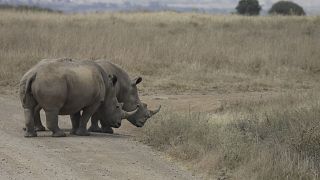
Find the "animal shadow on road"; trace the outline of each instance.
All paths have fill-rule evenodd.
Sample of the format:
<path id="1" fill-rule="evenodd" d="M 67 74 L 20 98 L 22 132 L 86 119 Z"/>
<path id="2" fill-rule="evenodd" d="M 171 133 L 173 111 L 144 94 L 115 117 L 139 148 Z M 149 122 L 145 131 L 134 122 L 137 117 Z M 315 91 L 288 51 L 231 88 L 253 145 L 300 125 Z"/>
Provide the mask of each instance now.
<path id="1" fill-rule="evenodd" d="M 82 138 L 86 137 L 87 138 L 115 138 L 124 139 L 128 139 L 134 137 L 131 135 L 125 134 L 113 133 L 115 134 L 102 133 L 98 133 L 90 132 L 90 136 L 83 136 L 71 135 L 70 133 L 71 129 L 61 129 L 68 135 L 65 137 L 61 137 L 64 138 L 75 138 L 79 137 Z M 45 130 L 47 131 L 38 132 L 38 137 L 35 138 L 47 137 L 45 138 L 51 137 L 51 131 Z"/>

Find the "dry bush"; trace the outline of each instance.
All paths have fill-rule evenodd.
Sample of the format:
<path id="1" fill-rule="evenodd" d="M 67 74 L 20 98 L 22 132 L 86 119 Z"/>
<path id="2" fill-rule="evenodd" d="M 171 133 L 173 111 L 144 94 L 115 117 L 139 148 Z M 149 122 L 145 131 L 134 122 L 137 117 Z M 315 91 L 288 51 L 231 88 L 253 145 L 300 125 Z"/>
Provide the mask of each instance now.
<path id="1" fill-rule="evenodd" d="M 173 156 L 183 160 L 191 161 L 193 166 L 206 173 L 211 177 L 221 178 L 246 179 L 318 179 L 320 168 L 320 127 L 319 123 L 320 111 L 320 101 L 318 93 L 301 93 L 294 96 L 290 94 L 285 95 L 281 95 L 275 99 L 266 101 L 258 105 L 244 100 L 238 103 L 237 107 L 226 109 L 218 116 L 200 113 L 181 114 L 168 111 L 158 115 L 154 121 L 150 121 L 143 130 L 144 130 L 140 140 L 144 142 L 169 153 Z M 224 121 L 220 121 L 221 117 Z"/>
<path id="2" fill-rule="evenodd" d="M 306 88 L 313 87 L 319 76 L 320 66 L 320 54 L 318 50 L 320 43 L 320 17 L 251 17 L 229 16 L 215 16 L 195 14 L 181 14 L 168 12 L 162 13 L 121 13 L 72 15 L 41 13 L 0 11 L 0 85 L 15 86 L 24 72 L 42 58 L 70 57 L 84 59 L 92 59 L 103 58 L 108 59 L 119 64 L 131 74 L 144 76 L 143 90 L 161 90 L 174 92 L 207 90 L 234 91 L 261 91 L 277 89 Z"/>

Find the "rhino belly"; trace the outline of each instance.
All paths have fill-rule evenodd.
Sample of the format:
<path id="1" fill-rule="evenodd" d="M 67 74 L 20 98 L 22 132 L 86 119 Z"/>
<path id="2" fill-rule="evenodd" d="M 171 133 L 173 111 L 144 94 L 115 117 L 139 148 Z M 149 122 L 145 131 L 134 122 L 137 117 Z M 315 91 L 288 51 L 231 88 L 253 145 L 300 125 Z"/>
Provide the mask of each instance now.
<path id="1" fill-rule="evenodd" d="M 69 90 L 67 99 L 63 106 L 60 110 L 60 115 L 66 115 L 73 114 L 82 110 L 86 107 L 88 107 L 101 102 L 101 92 L 96 90 L 95 88 L 90 88 L 92 89 L 87 89 L 84 91 L 78 91 L 79 89 L 77 91 L 71 90 Z"/>

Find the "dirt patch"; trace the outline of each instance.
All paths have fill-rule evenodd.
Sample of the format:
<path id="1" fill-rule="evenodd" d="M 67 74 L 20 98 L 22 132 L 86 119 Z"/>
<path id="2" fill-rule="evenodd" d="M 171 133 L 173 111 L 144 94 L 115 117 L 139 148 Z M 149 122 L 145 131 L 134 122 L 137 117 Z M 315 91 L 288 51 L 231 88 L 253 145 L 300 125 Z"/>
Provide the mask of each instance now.
<path id="1" fill-rule="evenodd" d="M 35 138 L 24 138 L 22 129 L 24 122 L 22 109 L 17 98 L 0 95 L 0 97 L 0 137 L 0 169 L 1 179 L 102 179 L 185 179 L 199 179 L 173 162 L 171 162 L 162 154 L 153 150 L 149 147 L 132 140 L 133 135 L 131 131 L 125 128 L 137 129 L 127 123 L 113 135 L 99 134 L 93 134 L 88 137 L 69 136 L 64 138 L 54 138 L 50 137 L 50 131 L 38 133 L 39 137 Z M 60 117 L 59 123 L 61 128 L 67 129 L 71 127 L 69 117 Z"/>

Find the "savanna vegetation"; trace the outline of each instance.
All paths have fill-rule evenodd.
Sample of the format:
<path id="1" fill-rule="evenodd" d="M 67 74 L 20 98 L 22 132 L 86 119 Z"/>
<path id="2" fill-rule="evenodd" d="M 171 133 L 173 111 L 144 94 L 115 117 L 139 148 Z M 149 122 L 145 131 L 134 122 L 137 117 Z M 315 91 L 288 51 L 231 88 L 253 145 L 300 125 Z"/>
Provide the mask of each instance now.
<path id="1" fill-rule="evenodd" d="M 299 5 L 293 2 L 289 1 L 280 1 L 273 4 L 273 5 L 269 11 L 269 14 L 287 15 L 295 15 L 302 16 L 306 14 L 303 8 Z"/>
<path id="2" fill-rule="evenodd" d="M 320 128 L 319 124 L 320 110 L 319 86 L 320 68 L 320 17 L 283 17 L 279 16 L 265 17 L 238 16 L 234 15 L 224 16 L 216 16 L 200 14 L 182 14 L 169 12 L 151 13 L 123 13 L 67 15 L 53 13 L 0 11 L 0 83 L 1 89 L 17 90 L 17 85 L 23 73 L 42 58 L 69 57 L 83 59 L 92 59 L 105 58 L 120 65 L 132 75 L 140 75 L 145 79 L 139 89 L 145 93 L 164 93 L 168 94 L 183 93 L 219 93 L 225 96 L 231 93 L 247 94 L 253 92 L 269 92 L 274 95 L 267 98 L 245 99 L 235 102 L 225 102 L 218 111 L 201 113 L 189 111 L 174 112 L 168 108 L 147 124 L 137 138 L 143 142 L 162 150 L 190 165 L 192 169 L 199 170 L 211 177 L 237 179 L 318 179 L 320 164 Z"/>
<path id="3" fill-rule="evenodd" d="M 56 11 L 49 8 L 40 7 L 36 6 L 22 5 L 16 5 L 4 4 L 0 4 L 0 10 L 5 10 L 18 11 L 22 11 L 39 12 L 52 12 L 52 13 L 54 12 L 59 13 L 57 12 L 61 13 L 60 11 Z"/>
<path id="4" fill-rule="evenodd" d="M 240 0 L 236 8 L 236 9 L 238 13 L 238 14 L 245 15 L 259 15 L 261 8 L 260 4 L 259 6 L 259 1 L 257 0 Z"/>

